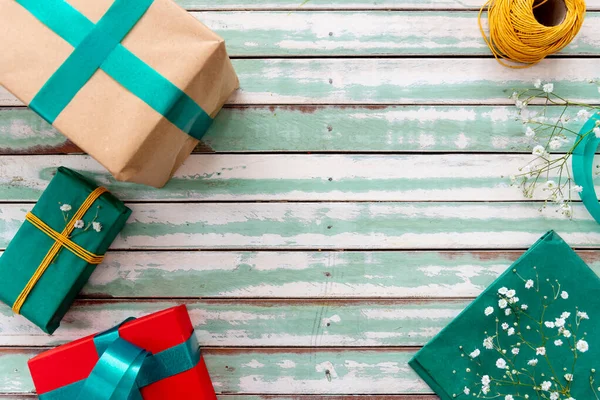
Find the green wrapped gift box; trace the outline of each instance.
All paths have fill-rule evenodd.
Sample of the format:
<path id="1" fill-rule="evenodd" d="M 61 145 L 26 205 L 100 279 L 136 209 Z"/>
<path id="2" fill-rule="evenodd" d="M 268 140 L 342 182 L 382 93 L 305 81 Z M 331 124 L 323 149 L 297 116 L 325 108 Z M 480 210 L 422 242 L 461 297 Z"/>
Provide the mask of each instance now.
<path id="1" fill-rule="evenodd" d="M 57 329 L 63 317 L 102 257 L 126 222 L 131 212 L 122 202 L 103 188 L 74 171 L 61 166 L 0 259 L 0 300 L 27 318 L 46 332 L 51 334 Z"/>
<path id="2" fill-rule="evenodd" d="M 415 370 L 443 400 L 477 398 L 507 400 L 532 399 L 561 400 L 591 400 L 600 398 L 600 348 L 600 279 L 557 234 L 551 231 L 547 233 L 444 329 L 415 355 L 410 364 Z"/>

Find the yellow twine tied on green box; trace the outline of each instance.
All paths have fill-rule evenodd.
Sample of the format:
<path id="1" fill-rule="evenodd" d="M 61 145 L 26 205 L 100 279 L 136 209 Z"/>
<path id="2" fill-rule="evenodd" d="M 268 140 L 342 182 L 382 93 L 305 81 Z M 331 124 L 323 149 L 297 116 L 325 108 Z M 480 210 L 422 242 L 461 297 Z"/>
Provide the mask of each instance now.
<path id="1" fill-rule="evenodd" d="M 27 213 L 26 220 L 55 241 L 46 255 L 16 300 L 12 307 L 13 312 L 19 315 L 21 309 L 31 292 L 47 269 L 63 247 L 67 249 L 80 258 L 94 265 L 100 264 L 105 256 L 92 253 L 72 241 L 70 236 L 74 229 L 75 225 L 75 221 L 82 219 L 85 214 L 97 199 L 109 190 L 103 187 L 99 187 L 92 191 L 68 223 L 61 233 L 57 232 L 36 216 L 30 212 Z"/>
<path id="2" fill-rule="evenodd" d="M 586 9 L 584 0 L 488 0 L 480 10 L 478 20 L 480 30 L 485 41 L 499 63 L 510 68 L 527 68 L 536 64 L 547 56 L 558 52 L 569 44 L 579 32 L 584 20 Z M 557 9 L 559 14 L 565 14 L 561 21 L 549 21 L 547 26 L 538 21 L 538 17 L 549 17 L 548 13 Z M 488 10 L 489 37 L 485 31 L 482 24 L 482 14 Z M 508 64 L 505 60 L 512 62 Z"/>

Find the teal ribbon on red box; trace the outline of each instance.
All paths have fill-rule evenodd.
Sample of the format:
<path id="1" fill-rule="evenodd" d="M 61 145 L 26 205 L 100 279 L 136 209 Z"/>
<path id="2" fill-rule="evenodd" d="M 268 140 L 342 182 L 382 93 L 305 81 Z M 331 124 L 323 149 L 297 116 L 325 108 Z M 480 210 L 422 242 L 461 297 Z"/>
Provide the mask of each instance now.
<path id="1" fill-rule="evenodd" d="M 94 339 L 94 344 L 99 355 L 99 359 L 88 378 L 40 395 L 39 400 L 143 400 L 140 389 L 151 384 L 189 370 L 197 366 L 200 360 L 200 352 L 197 340 L 193 332 L 187 341 L 183 343 L 153 355 L 149 352 L 121 338 L 119 334 L 119 329 L 121 325 L 132 320 L 132 318 L 105 332 L 98 334 Z"/>
<path id="2" fill-rule="evenodd" d="M 575 148 L 572 155 L 573 180 L 584 189 L 579 194 L 585 207 L 595 220 L 600 224 L 600 204 L 595 189 L 593 180 L 594 172 L 594 157 L 600 143 L 600 138 L 597 137 L 593 131 L 596 126 L 597 121 L 600 121 L 600 115 L 596 114 L 585 123 L 580 131 L 580 141 Z"/>
<path id="3" fill-rule="evenodd" d="M 155 0 L 116 0 L 96 25 L 64 0 L 14 0 L 50 29 L 74 47 L 74 51 L 50 78 L 30 103 L 31 108 L 52 124 L 75 96 L 96 72 L 100 69 L 180 129 L 196 139 L 200 140 L 212 122 L 212 118 L 190 97 L 167 79 L 124 47 L 120 43 L 147 11 Z"/>

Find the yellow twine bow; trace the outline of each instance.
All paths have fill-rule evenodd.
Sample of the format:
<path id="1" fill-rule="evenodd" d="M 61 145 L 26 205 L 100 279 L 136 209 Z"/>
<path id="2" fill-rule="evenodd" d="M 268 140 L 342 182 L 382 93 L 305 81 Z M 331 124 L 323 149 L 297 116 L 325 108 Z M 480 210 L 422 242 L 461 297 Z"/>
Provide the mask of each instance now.
<path id="1" fill-rule="evenodd" d="M 539 22 L 534 14 L 534 9 L 544 5 L 552 8 L 551 0 L 488 0 L 480 10 L 478 20 L 481 33 L 484 39 L 497 61 L 504 66 L 512 68 L 526 68 L 536 64 L 546 57 L 559 51 L 568 45 L 575 37 L 581 28 L 585 16 L 586 8 L 584 0 L 564 0 L 565 15 L 563 21 L 554 26 L 546 26 Z M 482 14 L 487 9 L 488 12 L 489 38 L 486 34 L 482 24 Z M 502 60 L 508 60 L 518 64 L 509 64 Z"/>
<path id="2" fill-rule="evenodd" d="M 31 292 L 58 253 L 63 246 L 77 256 L 91 264 L 100 264 L 105 256 L 95 255 L 75 243 L 69 238 L 75 227 L 75 221 L 82 219 L 85 214 L 96 200 L 104 193 L 108 191 L 105 187 L 98 187 L 89 195 L 65 227 L 61 233 L 54 230 L 36 216 L 30 212 L 26 216 L 26 220 L 56 241 L 54 243 L 16 300 L 12 308 L 15 313 L 19 314 L 22 307 Z"/>

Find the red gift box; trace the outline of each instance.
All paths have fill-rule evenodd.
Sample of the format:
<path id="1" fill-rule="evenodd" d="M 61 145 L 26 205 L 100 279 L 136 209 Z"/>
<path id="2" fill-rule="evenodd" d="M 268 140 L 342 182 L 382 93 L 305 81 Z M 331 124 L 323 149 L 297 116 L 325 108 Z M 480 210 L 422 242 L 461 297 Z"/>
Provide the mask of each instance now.
<path id="1" fill-rule="evenodd" d="M 89 376 L 99 359 L 94 340 L 95 334 L 58 347 L 43 353 L 29 360 L 28 364 L 38 395 L 43 394 L 85 379 Z M 123 339 L 154 354 L 186 342 L 194 332 L 186 306 L 181 305 L 125 323 L 119 329 L 119 335 Z M 194 368 L 154 383 L 141 389 L 141 393 L 144 400 L 216 400 L 216 396 L 202 356 L 199 363 Z"/>

